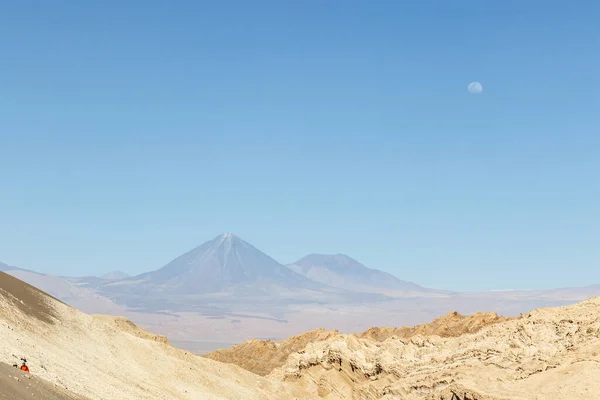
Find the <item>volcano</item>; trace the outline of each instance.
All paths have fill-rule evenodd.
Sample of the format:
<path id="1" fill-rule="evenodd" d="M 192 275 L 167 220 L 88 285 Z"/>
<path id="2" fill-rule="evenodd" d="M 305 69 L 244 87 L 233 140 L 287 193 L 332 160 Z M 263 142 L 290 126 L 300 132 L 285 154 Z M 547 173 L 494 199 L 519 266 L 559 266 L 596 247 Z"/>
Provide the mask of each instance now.
<path id="1" fill-rule="evenodd" d="M 359 292 L 366 292 L 398 295 L 435 293 L 433 292 L 441 292 L 422 287 L 414 283 L 401 280 L 386 272 L 367 267 L 356 260 L 344 254 L 327 255 L 321 254 L 311 254 L 288 266 L 289 269 L 317 282 L 342 289 Z"/>
<path id="2" fill-rule="evenodd" d="M 129 286 L 143 287 L 156 293 L 180 295 L 234 292 L 239 294 L 243 292 L 257 294 L 276 291 L 295 291 L 300 290 L 319 291 L 327 287 L 323 284 L 313 281 L 291 270 L 240 238 L 230 233 L 224 233 L 176 258 L 160 269 L 107 284 L 104 288 L 110 290 L 119 290 Z"/>

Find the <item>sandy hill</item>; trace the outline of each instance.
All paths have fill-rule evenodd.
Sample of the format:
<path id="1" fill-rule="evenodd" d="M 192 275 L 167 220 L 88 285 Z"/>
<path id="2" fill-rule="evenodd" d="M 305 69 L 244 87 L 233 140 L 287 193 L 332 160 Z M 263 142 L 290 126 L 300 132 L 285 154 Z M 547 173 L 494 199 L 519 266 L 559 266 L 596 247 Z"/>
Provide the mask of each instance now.
<path id="1" fill-rule="evenodd" d="M 234 365 L 224 364 L 195 356 L 171 346 L 164 337 L 150 334 L 124 319 L 105 316 L 91 316 L 78 311 L 13 277 L 0 271 L 0 362 L 12 365 L 22 356 L 28 359 L 32 375 L 39 382 L 56 388 L 57 392 L 42 398 L 68 399 L 66 392 L 92 400 L 129 399 L 285 399 L 308 398 L 300 391 L 294 392 L 290 385 L 275 381 L 271 382 Z M 3 378 L 0 392 L 13 399 L 21 397 L 10 397 L 10 393 L 20 393 L 17 388 L 6 389 Z M 64 392 L 61 398 L 58 393 L 59 389 Z M 37 385 L 38 390 L 45 390 L 42 386 Z"/>

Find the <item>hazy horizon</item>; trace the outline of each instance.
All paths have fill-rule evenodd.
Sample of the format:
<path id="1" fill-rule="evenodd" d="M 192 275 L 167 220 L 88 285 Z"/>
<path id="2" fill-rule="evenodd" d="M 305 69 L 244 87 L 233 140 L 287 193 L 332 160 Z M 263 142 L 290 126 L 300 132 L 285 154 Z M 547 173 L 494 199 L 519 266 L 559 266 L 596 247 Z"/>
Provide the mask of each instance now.
<path id="1" fill-rule="evenodd" d="M 458 292 L 505 292 L 520 291 L 524 292 L 536 290 L 543 290 L 565 288 L 569 286 L 562 286 L 530 288 L 525 287 L 511 288 L 503 288 L 491 286 L 488 288 L 468 290 L 470 289 L 459 290 L 449 287 L 434 287 L 423 285 L 419 282 L 408 282 L 414 283 L 425 288 L 444 290 L 448 290 Z M 169 264 L 168 263 L 159 267 L 150 269 L 134 274 L 129 274 L 125 271 L 119 270 L 109 270 L 94 274 L 80 275 L 64 275 L 62 276 L 75 278 L 92 276 L 99 277 L 107 276 L 109 277 L 113 274 L 119 275 L 124 274 L 123 276 L 119 276 L 115 279 L 121 279 L 129 277 L 134 277 L 141 274 L 145 274 L 159 270 Z M 341 256 L 358 263 L 365 267 L 379 271 L 388 272 L 378 268 L 365 265 L 358 260 L 354 259 L 351 255 L 340 253 L 325 254 L 321 253 L 310 253 L 292 263 L 282 263 L 276 260 L 282 266 L 289 266 L 295 263 L 311 256 L 328 257 L 336 257 Z M 179 256 L 202 247 L 224 236 L 232 235 L 238 239 L 244 240 L 231 232 L 227 232 L 219 235 L 187 251 Z M 0 267 L 10 267 L 23 268 L 20 266 L 0 261 Z M 57 275 L 51 272 L 45 272 L 34 269 L 28 269 L 34 272 Z M 397 278 L 403 280 L 402 276 L 398 276 L 393 273 L 391 274 Z M 573 287 L 588 287 L 590 283 L 583 285 Z M 171 262 L 175 261 L 179 257 L 174 257 Z M 262 252 L 259 248 L 258 252 Z"/>

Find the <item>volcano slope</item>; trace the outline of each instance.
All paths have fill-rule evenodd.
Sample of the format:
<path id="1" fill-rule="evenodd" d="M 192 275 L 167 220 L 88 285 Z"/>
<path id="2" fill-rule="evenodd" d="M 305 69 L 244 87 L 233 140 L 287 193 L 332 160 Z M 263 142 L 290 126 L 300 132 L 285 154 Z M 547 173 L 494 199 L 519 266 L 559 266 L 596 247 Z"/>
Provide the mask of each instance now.
<path id="1" fill-rule="evenodd" d="M 313 331 L 302 350 L 291 352 L 283 364 L 266 375 L 270 379 L 296 383 L 311 393 L 310 398 L 334 399 L 455 400 L 471 399 L 484 400 L 513 400 L 562 398 L 596 400 L 600 391 L 600 298 L 594 298 L 566 307 L 538 309 L 514 319 L 506 319 L 490 314 L 477 314 L 467 318 L 451 313 L 428 324 L 412 328 L 376 328 L 359 335 L 347 335 L 329 331 Z M 302 335 L 292 338 L 293 345 L 282 342 L 268 344 L 281 349 L 301 347 Z M 227 354 L 230 359 L 244 359 L 239 355 Z M 245 342 L 247 351 L 250 347 L 253 342 Z M 317 337 L 317 341 L 310 340 L 311 335 Z"/>
<path id="2" fill-rule="evenodd" d="M 76 310 L 11 276 L 0 272 L 0 362 L 7 364 L 17 363 L 20 357 L 27 358 L 33 378 L 39 382 L 44 381 L 57 390 L 71 392 L 57 399 L 81 398 L 103 400 L 120 399 L 281 399 L 311 398 L 305 393 L 282 382 L 272 382 L 235 366 L 198 357 L 173 347 L 161 336 L 153 335 L 120 318 L 88 315 Z M 8 385 L 1 384 L 0 392 L 9 396 Z M 11 388 L 15 391 L 24 388 Z M 54 398 L 50 395 L 41 398 Z M 26 397 L 32 397 L 30 392 Z"/>

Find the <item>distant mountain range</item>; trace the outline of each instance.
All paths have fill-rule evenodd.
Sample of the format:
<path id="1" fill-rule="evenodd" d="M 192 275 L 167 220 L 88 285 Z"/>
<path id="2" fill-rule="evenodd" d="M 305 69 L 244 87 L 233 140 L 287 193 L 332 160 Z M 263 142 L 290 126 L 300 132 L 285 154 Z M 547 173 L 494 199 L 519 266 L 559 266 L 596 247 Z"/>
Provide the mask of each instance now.
<path id="1" fill-rule="evenodd" d="M 222 234 L 174 259 L 162 268 L 130 277 L 121 272 L 113 272 L 96 277 L 62 277 L 37 273 L 0 263 L 0 269 L 85 312 L 128 316 L 145 326 L 166 334 L 174 334 L 181 340 L 210 337 L 227 341 L 236 338 L 261 337 L 283 337 L 319 327 L 334 327 L 344 330 L 361 330 L 371 326 L 421 323 L 434 316 L 453 310 L 469 313 L 481 308 L 507 315 L 514 315 L 532 308 L 569 304 L 600 293 L 600 286 L 550 290 L 471 293 L 457 293 L 426 288 L 400 279 L 388 273 L 367 267 L 346 255 L 311 254 L 287 266 L 282 264 L 233 234 Z"/>
<path id="2" fill-rule="evenodd" d="M 99 277 L 62 277 L 68 284 L 58 285 L 56 279 L 46 278 L 48 282 L 53 281 L 51 287 L 44 288 L 43 274 L 19 274 L 26 282 L 28 277 L 41 287 L 62 298 L 56 290 L 57 286 L 64 289 L 63 297 L 73 301 L 73 287 L 95 291 L 99 297 L 106 298 L 120 305 L 148 311 L 167 310 L 206 311 L 204 305 L 209 299 L 212 303 L 235 302 L 258 302 L 279 305 L 286 304 L 381 301 L 390 297 L 429 296 L 444 292 L 427 289 L 413 283 L 403 281 L 387 273 L 368 268 L 346 255 L 310 255 L 288 266 L 283 265 L 255 247 L 233 234 L 226 232 L 176 258 L 160 269 L 129 277 L 121 272 L 112 272 Z M 2 266 L 7 270 L 16 269 L 8 266 Z"/>
<path id="3" fill-rule="evenodd" d="M 120 271 L 114 271 L 98 276 L 74 277 L 64 277 L 70 281 L 85 286 L 104 287 L 107 291 L 146 292 L 154 289 L 163 294 L 181 295 L 186 294 L 233 293 L 237 288 L 244 287 L 266 288 L 274 286 L 289 289 L 336 292 L 336 290 L 379 293 L 383 291 L 428 292 L 432 291 L 413 283 L 401 280 L 391 274 L 367 267 L 350 257 L 342 254 L 333 255 L 311 254 L 287 266 L 283 265 L 245 241 L 231 233 L 224 233 L 176 258 L 160 269 L 132 276 Z M 21 269 L 0 262 L 0 271 L 17 270 Z"/>
<path id="4" fill-rule="evenodd" d="M 100 276 L 100 278 L 108 280 L 116 280 L 128 278 L 129 276 L 128 274 L 121 271 L 111 271 Z"/>
<path id="5" fill-rule="evenodd" d="M 36 285 L 61 299 L 74 302 L 79 289 L 85 288 L 86 303 L 90 301 L 90 293 L 96 293 L 97 298 L 105 297 L 123 305 L 131 305 L 131 298 L 138 306 L 155 302 L 159 308 L 181 304 L 182 299 L 190 305 L 200 302 L 200 298 L 221 301 L 242 300 L 246 298 L 276 301 L 283 299 L 287 301 L 309 302 L 356 301 L 362 300 L 379 301 L 391 298 L 444 297 L 458 293 L 427 288 L 400 279 L 388 273 L 367 267 L 356 260 L 344 254 L 327 255 L 323 254 L 310 254 L 287 266 L 283 265 L 250 244 L 233 234 L 225 233 L 179 256 L 160 269 L 132 276 L 120 271 L 113 271 L 100 276 L 76 277 L 60 277 L 42 274 L 16 267 L 0 262 L 0 271 L 6 271 Z M 545 291 L 527 291 L 525 297 L 548 298 L 558 294 L 578 300 L 581 292 L 592 295 L 600 290 L 599 284 L 584 288 L 570 288 Z M 496 296 L 509 297 L 524 296 L 520 291 L 476 294 L 488 298 Z M 167 297 L 172 303 L 166 302 Z"/>
<path id="6" fill-rule="evenodd" d="M 161 310 L 174 310 L 196 312 L 214 312 L 207 308 L 207 303 L 220 305 L 233 303 L 256 304 L 268 304 L 276 308 L 290 304 L 374 301 L 383 300 L 388 297 L 380 291 L 352 291 L 342 285 L 338 286 L 312 279 L 283 265 L 245 241 L 229 232 L 218 236 L 176 258 L 160 269 L 121 279 L 107 280 L 95 278 L 77 279 L 77 283 L 91 288 L 121 304 L 138 309 L 154 311 Z"/>
<path id="7" fill-rule="evenodd" d="M 21 270 L 21 268 L 19 268 L 0 262 L 0 271 L 5 272 L 3 271 L 17 270 Z"/>
<path id="8" fill-rule="evenodd" d="M 406 295 L 410 293 L 418 294 L 440 292 L 432 289 L 428 289 L 411 282 L 403 281 L 388 273 L 367 267 L 350 257 L 342 254 L 333 255 L 311 254 L 288 266 L 292 270 L 316 282 L 351 291 L 377 293 L 393 295 Z"/>
<path id="9" fill-rule="evenodd" d="M 228 233 L 219 236 L 201 245 L 178 257 L 160 269 L 108 283 L 102 286 L 108 291 L 126 291 L 130 293 L 155 291 L 165 295 L 191 295 L 219 293 L 266 295 L 278 289 L 322 291 L 327 289 L 324 285 L 309 279 L 287 268 L 253 246 L 232 234 Z"/>
<path id="10" fill-rule="evenodd" d="M 4 265 L 0 268 L 8 268 L 1 270 L 27 283 L 76 308 L 89 313 L 101 313 L 114 314 L 118 315 L 124 313 L 124 308 L 109 298 L 101 295 L 96 291 L 83 285 L 78 284 L 75 277 L 72 282 L 70 279 L 53 275 L 42 274 L 28 270 Z"/>

